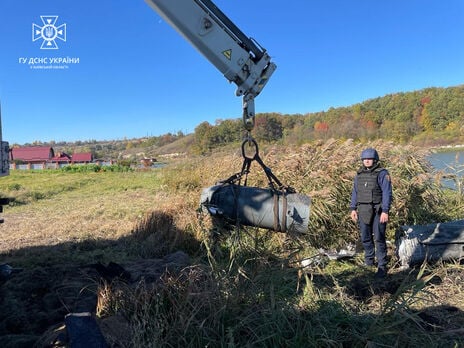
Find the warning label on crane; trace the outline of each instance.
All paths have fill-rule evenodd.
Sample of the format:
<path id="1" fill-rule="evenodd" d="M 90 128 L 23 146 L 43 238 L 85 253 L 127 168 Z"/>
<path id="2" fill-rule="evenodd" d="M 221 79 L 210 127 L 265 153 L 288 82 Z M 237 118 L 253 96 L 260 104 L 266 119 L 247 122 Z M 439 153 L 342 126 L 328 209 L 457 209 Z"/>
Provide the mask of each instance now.
<path id="1" fill-rule="evenodd" d="M 229 49 L 222 52 L 222 54 L 229 60 L 231 60 L 232 51 L 233 50 Z"/>

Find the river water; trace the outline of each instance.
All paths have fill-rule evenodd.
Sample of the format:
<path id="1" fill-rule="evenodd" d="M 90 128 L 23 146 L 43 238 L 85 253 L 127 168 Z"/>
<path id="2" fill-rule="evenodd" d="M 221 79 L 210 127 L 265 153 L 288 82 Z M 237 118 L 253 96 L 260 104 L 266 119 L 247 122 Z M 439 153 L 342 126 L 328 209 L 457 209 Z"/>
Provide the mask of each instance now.
<path id="1" fill-rule="evenodd" d="M 461 179 L 464 175 L 464 149 L 461 148 L 458 150 L 441 151 L 433 153 L 428 157 L 429 162 L 431 163 L 435 170 L 440 170 L 448 174 L 455 174 Z M 447 187 L 452 188 L 456 188 L 456 182 L 452 179 L 443 179 L 443 184 Z"/>

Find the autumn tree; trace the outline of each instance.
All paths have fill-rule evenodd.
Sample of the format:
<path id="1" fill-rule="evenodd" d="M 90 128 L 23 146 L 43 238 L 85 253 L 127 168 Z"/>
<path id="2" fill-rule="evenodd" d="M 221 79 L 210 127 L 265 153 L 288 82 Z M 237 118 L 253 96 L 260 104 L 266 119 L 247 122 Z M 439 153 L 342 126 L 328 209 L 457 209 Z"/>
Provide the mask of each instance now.
<path id="1" fill-rule="evenodd" d="M 283 136 L 283 130 L 281 116 L 277 114 L 258 114 L 255 119 L 254 136 L 258 141 L 262 141 L 271 142 L 280 140 Z"/>

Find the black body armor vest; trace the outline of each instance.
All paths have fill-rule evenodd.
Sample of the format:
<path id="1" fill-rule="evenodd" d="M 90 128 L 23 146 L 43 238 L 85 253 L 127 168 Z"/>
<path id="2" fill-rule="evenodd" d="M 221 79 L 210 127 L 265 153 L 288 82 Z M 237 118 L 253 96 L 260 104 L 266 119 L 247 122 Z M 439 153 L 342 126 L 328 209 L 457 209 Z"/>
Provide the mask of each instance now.
<path id="1" fill-rule="evenodd" d="M 382 199 L 382 192 L 381 188 L 378 183 L 378 177 L 379 173 L 384 169 L 380 167 L 374 167 L 373 169 L 367 170 L 362 168 L 358 171 L 357 178 L 357 204 L 377 204 L 381 203 Z"/>

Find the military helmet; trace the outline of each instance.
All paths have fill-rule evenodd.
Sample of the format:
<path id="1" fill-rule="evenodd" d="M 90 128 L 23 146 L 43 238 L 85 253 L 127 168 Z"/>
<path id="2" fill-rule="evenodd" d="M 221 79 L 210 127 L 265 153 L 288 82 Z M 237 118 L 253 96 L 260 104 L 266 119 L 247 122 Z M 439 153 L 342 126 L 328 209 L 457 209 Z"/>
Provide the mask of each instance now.
<path id="1" fill-rule="evenodd" d="M 364 149 L 361 154 L 361 160 L 368 159 L 374 159 L 375 161 L 379 161 L 379 156 L 377 151 L 373 148 L 366 148 L 368 149 Z"/>

